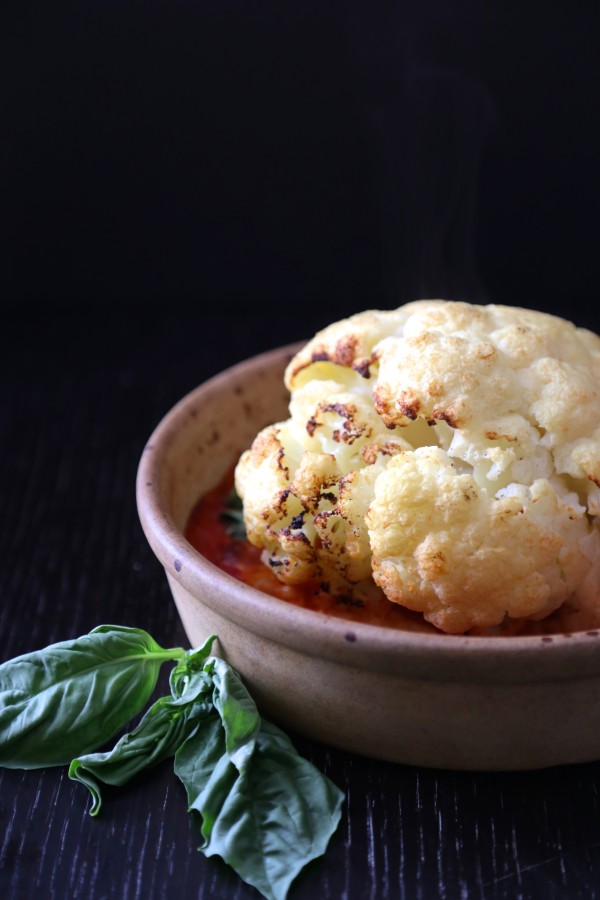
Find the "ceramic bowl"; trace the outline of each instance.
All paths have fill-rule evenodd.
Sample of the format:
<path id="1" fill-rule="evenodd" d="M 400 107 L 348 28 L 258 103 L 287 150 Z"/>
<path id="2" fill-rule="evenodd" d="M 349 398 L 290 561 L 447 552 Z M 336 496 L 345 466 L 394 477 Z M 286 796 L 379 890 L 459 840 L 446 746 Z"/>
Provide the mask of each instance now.
<path id="1" fill-rule="evenodd" d="M 294 606 L 243 584 L 214 566 L 185 540 L 184 530 L 190 511 L 200 497 L 218 483 L 262 426 L 287 417 L 288 396 L 282 381 L 283 370 L 297 346 L 287 346 L 247 360 L 204 383 L 181 400 L 158 425 L 145 448 L 138 470 L 137 496 L 140 519 L 150 545 L 164 569 L 190 644 L 197 647 L 211 634 L 218 635 L 217 651 L 239 670 L 264 715 L 289 730 L 342 749 L 398 763 L 466 770 L 524 770 L 600 759 L 600 632 L 594 631 L 543 636 L 475 637 L 414 632 L 351 622 Z"/>

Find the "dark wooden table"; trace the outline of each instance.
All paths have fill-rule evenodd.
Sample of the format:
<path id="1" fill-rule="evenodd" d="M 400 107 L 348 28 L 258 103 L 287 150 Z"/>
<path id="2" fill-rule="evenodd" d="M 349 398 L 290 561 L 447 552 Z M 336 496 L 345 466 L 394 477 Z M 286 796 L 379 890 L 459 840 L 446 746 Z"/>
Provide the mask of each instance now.
<path id="1" fill-rule="evenodd" d="M 159 419 L 181 395 L 225 366 L 276 344 L 306 337 L 328 318 L 326 310 L 295 324 L 271 321 L 268 332 L 255 315 L 214 314 L 211 320 L 180 310 L 114 309 L 93 314 L 74 306 L 41 313 L 10 311 L 2 326 L 0 409 L 0 660 L 84 633 L 103 621 L 145 627 L 166 647 L 186 641 L 161 568 L 147 544 L 137 518 L 134 489 L 136 469 L 144 443 Z M 382 763 L 331 749 L 292 735 L 299 750 L 332 778 L 347 794 L 342 821 L 325 857 L 311 864 L 294 884 L 289 897 L 340 900 L 559 898 L 600 898 L 600 762 L 530 773 L 500 774 L 435 771 Z M 26 898 L 86 900 L 176 898 L 251 898 L 259 896 L 217 858 L 207 860 L 197 850 L 201 835 L 187 811 L 184 791 L 167 762 L 120 790 L 106 790 L 103 810 L 96 820 L 88 816 L 87 790 L 69 780 L 63 768 L 34 771 L 0 770 L 0 896 L 6 900 Z"/>

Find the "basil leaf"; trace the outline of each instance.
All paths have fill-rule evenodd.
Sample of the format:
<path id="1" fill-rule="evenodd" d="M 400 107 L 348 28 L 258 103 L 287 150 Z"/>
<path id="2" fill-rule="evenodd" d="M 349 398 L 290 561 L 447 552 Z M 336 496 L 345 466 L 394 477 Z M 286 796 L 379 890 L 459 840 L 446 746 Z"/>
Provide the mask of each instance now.
<path id="1" fill-rule="evenodd" d="M 75 757 L 96 749 L 111 738 L 141 710 L 154 690 L 162 661 L 184 657 L 185 650 L 178 648 L 165 650 L 144 630 L 120 626 L 104 625 L 79 638 L 50 645 L 43 649 L 17 657 L 0 665 L 0 765 L 12 768 L 34 768 L 67 764 Z"/>
<path id="2" fill-rule="evenodd" d="M 307 863 L 323 854 L 339 823 L 343 798 L 342 792 L 307 760 L 298 755 L 289 738 L 273 724 L 263 720 L 252 762 L 237 781 L 212 831 L 211 842 L 214 852 L 236 859 L 236 868 L 245 880 L 254 885 L 270 900 L 283 900 L 287 895 L 290 885 Z"/>
<path id="3" fill-rule="evenodd" d="M 216 716 L 211 716 L 201 722 L 196 732 L 180 748 L 175 755 L 174 771 L 186 789 L 189 810 L 198 812 L 202 818 L 201 833 L 205 840 L 204 846 L 200 848 L 207 856 L 213 855 L 209 847 L 212 830 L 227 797 L 233 788 L 238 775 L 237 770 L 228 757 L 225 745 L 225 733 L 221 720 Z"/>
<path id="4" fill-rule="evenodd" d="M 214 683 L 213 702 L 220 716 L 225 733 L 226 752 L 237 769 L 241 771 L 252 754 L 256 737 L 260 729 L 261 721 L 256 705 L 239 676 L 223 659 L 212 657 L 204 668 L 212 677 Z"/>
<path id="5" fill-rule="evenodd" d="M 246 690 L 238 676 L 222 660 L 210 659 L 206 666 L 215 680 L 215 707 L 223 718 L 220 722 L 215 716 L 206 718 L 175 754 L 175 772 L 186 788 L 189 807 L 201 815 L 201 832 L 205 840 L 202 851 L 207 856 L 218 854 L 248 883 L 254 886 L 269 900 L 284 900 L 293 880 L 306 864 L 324 853 L 331 836 L 339 825 L 343 794 L 309 762 L 298 755 L 289 738 L 273 724 L 258 719 L 258 729 L 248 727 L 251 719 Z"/>
<path id="6" fill-rule="evenodd" d="M 69 768 L 69 777 L 86 785 L 92 794 L 91 816 L 97 815 L 102 804 L 99 782 L 115 786 L 123 785 L 140 772 L 172 756 L 197 727 L 202 716 L 207 715 L 212 707 L 211 702 L 194 701 L 185 706 L 178 705 L 169 697 L 163 697 L 156 701 L 147 712 L 136 728 L 122 737 L 111 751 L 84 755 L 73 760 Z"/>
<path id="7" fill-rule="evenodd" d="M 235 540 L 247 540 L 247 535 L 243 512 L 243 504 L 241 499 L 233 487 L 228 496 L 226 504 L 220 514 L 220 518 L 224 522 L 226 531 L 229 536 Z"/>

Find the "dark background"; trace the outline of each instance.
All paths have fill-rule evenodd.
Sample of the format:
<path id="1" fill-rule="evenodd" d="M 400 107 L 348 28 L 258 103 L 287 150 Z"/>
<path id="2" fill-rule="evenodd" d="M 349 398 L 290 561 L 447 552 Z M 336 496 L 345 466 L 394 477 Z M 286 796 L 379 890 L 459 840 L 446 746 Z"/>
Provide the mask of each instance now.
<path id="1" fill-rule="evenodd" d="M 90 0 L 4 3 L 0 18 L 0 661 L 84 633 L 103 621 L 147 628 L 164 647 L 187 643 L 161 568 L 147 544 L 135 510 L 135 474 L 146 441 L 158 421 L 183 394 L 230 364 L 270 347 L 306 337 L 334 318 L 427 296 L 508 303 L 544 309 L 598 327 L 598 3 L 528 2 L 313 3 Z M 339 784 L 346 796 L 342 821 L 326 855 L 301 877 L 289 898 L 336 900 L 593 900 L 600 897 L 600 762 L 530 773 L 454 773 L 378 763 L 294 737 L 298 748 Z M 88 819 L 86 791 L 57 768 L 28 773 L 0 769 L 0 895 L 8 900 L 222 900 L 256 898 L 221 862 L 194 852 L 200 840 L 168 763 L 119 791 L 108 791 L 100 817 Z"/>
<path id="2" fill-rule="evenodd" d="M 49 310 L 65 305 L 89 311 L 134 303 L 145 309 L 242 309 L 264 315 L 263 326 L 301 338 L 312 327 L 367 307 L 389 307 L 421 296 L 514 303 L 565 313 L 587 325 L 593 317 L 598 273 L 598 7 L 597 3 L 425 0 L 417 4 L 344 2 L 205 2 L 178 0 L 34 3 L 24 0 L 2 13 L 0 29 L 2 172 L 0 297 L 7 305 Z"/>

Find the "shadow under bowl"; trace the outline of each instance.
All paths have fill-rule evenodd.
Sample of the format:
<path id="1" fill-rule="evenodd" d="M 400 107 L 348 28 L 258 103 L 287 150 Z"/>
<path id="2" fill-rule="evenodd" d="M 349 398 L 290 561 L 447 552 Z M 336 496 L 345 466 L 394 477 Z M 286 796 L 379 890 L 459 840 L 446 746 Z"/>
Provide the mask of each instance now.
<path id="1" fill-rule="evenodd" d="M 220 570 L 190 545 L 184 536 L 187 519 L 199 498 L 219 483 L 262 426 L 287 418 L 289 397 L 281 376 L 297 344 L 262 354 L 230 368 L 189 393 L 160 421 L 143 452 L 137 475 L 138 512 L 146 537 L 164 569 L 190 644 L 198 647 L 211 633 L 218 636 L 214 649 L 241 673 L 261 712 L 284 728 L 344 750 L 398 763 L 462 770 L 524 770 L 600 759 L 600 631 L 545 636 L 479 637 L 416 632 L 352 622 L 295 606 L 246 585 Z"/>

